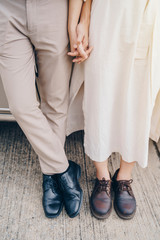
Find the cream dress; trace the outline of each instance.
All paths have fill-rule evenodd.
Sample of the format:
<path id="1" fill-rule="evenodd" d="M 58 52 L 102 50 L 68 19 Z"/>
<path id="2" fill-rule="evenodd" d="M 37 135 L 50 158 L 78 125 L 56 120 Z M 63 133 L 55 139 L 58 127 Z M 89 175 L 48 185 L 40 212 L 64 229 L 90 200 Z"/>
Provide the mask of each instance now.
<path id="1" fill-rule="evenodd" d="M 156 98 L 160 89 L 160 73 L 157 67 L 157 60 L 160 59 L 160 46 L 158 44 L 158 36 L 159 12 L 158 4 L 159 0 L 93 0 L 91 13 L 90 36 L 90 46 L 95 47 L 88 60 L 83 64 L 74 66 L 70 92 L 70 103 L 68 117 L 67 135 L 77 130 L 84 129 L 85 133 L 84 141 L 85 151 L 88 156 L 93 160 L 99 162 L 104 161 L 110 156 L 112 152 L 119 152 L 125 161 L 130 162 L 137 161 L 141 167 L 147 167 L 148 155 L 148 146 L 151 124 L 153 109 L 155 107 L 155 117 L 152 121 L 157 121 L 157 126 L 154 126 L 154 131 L 159 131 L 157 127 L 160 122 L 160 111 L 155 105 Z M 160 105 L 160 96 L 159 98 L 159 107 Z"/>

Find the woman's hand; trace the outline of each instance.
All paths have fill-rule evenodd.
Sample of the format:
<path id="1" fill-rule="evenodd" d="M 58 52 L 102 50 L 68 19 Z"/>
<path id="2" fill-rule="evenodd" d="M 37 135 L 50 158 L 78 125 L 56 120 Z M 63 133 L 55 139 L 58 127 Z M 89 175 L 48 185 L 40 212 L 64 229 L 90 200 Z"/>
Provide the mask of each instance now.
<path id="1" fill-rule="evenodd" d="M 80 22 L 77 27 L 77 49 L 80 55 L 81 56 L 73 61 L 76 62 L 80 63 L 86 60 L 89 56 L 93 48 L 94 47 L 90 47 L 89 49 L 89 24 L 83 23 Z"/>

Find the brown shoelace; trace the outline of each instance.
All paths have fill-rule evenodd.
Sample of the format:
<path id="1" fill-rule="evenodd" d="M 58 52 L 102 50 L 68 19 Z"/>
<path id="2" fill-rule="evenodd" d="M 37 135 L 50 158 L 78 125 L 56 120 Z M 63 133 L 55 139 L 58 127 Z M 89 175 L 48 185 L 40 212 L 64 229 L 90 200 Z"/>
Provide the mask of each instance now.
<path id="1" fill-rule="evenodd" d="M 111 181 L 112 180 L 105 180 L 105 178 L 102 178 L 102 180 L 98 180 L 99 183 L 98 186 L 97 190 L 100 192 L 105 191 L 109 197 L 110 195 Z"/>
<path id="2" fill-rule="evenodd" d="M 126 191 L 132 196 L 134 196 L 133 193 L 132 189 L 130 185 L 133 181 L 132 179 L 128 180 L 123 180 L 117 181 L 118 185 L 117 188 L 121 191 Z"/>

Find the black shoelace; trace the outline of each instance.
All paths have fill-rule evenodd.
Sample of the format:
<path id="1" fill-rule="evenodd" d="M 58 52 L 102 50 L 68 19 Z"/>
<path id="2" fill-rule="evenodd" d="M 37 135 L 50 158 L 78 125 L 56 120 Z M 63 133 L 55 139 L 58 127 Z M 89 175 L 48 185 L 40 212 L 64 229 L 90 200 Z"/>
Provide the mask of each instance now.
<path id="1" fill-rule="evenodd" d="M 45 185 L 46 183 L 46 189 L 50 189 L 51 188 L 54 193 L 57 188 L 58 187 L 56 181 L 51 178 L 49 179 L 47 179 Z"/>

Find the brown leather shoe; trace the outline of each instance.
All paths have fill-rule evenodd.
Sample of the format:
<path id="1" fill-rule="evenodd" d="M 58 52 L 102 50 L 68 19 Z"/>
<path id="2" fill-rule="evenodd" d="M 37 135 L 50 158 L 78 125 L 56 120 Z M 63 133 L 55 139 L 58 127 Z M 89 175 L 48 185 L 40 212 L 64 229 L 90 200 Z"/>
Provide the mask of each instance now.
<path id="1" fill-rule="evenodd" d="M 117 176 L 119 169 L 115 172 L 115 173 L 112 179 L 113 189 L 115 193 L 114 200 L 114 207 L 116 212 L 120 218 L 125 219 L 132 219 L 136 211 L 136 200 L 133 193 L 132 189 L 130 185 L 133 181 L 132 179 L 128 180 L 123 180 L 117 181 Z"/>
<path id="2" fill-rule="evenodd" d="M 96 179 L 96 181 L 90 200 L 90 205 L 91 211 L 93 215 L 94 216 L 99 219 L 105 219 L 110 215 L 112 207 L 111 190 L 111 180 L 105 180 L 105 178 L 104 178 L 101 180 Z"/>

